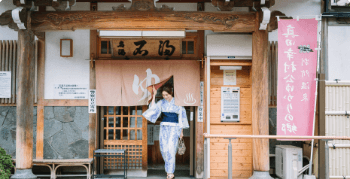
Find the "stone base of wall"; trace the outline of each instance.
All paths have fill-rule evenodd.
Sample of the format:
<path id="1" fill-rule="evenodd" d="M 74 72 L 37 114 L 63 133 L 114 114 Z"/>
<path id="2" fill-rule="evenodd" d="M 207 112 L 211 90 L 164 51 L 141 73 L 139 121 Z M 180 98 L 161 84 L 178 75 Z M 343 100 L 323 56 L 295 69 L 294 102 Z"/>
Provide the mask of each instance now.
<path id="1" fill-rule="evenodd" d="M 88 143 L 89 121 L 88 107 L 45 107 L 44 112 L 45 119 L 44 120 L 44 159 L 71 159 L 88 158 L 88 150 L 89 148 Z"/>
<path id="2" fill-rule="evenodd" d="M 7 154 L 11 155 L 13 159 L 14 158 L 16 157 L 16 107 L 10 106 L 0 106 L 0 147 L 4 148 Z M 36 107 L 34 107 L 33 114 L 33 157 L 35 160 L 36 156 L 36 143 L 37 115 L 37 111 Z"/>

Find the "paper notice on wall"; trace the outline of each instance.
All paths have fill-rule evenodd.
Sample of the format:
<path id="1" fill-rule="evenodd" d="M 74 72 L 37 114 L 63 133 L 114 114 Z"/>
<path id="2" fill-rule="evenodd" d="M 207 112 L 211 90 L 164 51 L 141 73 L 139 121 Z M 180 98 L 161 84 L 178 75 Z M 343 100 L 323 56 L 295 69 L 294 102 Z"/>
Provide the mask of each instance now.
<path id="1" fill-rule="evenodd" d="M 54 99 L 88 99 L 88 93 L 89 85 L 87 84 L 54 84 Z"/>
<path id="2" fill-rule="evenodd" d="M 154 141 L 159 140 L 160 126 L 161 125 L 155 125 L 154 128 L 153 135 Z"/>
<path id="3" fill-rule="evenodd" d="M 236 70 L 224 70 L 224 85 L 236 85 Z"/>
<path id="4" fill-rule="evenodd" d="M 150 124 L 148 124 L 147 127 L 147 139 L 148 145 L 154 145 L 154 125 Z"/>
<path id="5" fill-rule="evenodd" d="M 11 72 L 9 71 L 0 71 L 0 98 L 11 98 Z"/>
<path id="6" fill-rule="evenodd" d="M 89 113 L 96 113 L 96 90 L 89 90 L 89 104 L 88 109 Z"/>

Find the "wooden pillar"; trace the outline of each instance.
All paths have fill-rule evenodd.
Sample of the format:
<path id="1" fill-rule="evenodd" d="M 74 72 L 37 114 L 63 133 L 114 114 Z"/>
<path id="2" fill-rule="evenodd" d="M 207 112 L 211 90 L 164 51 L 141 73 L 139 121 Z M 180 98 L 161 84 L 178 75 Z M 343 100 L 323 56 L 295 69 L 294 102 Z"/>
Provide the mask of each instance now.
<path id="1" fill-rule="evenodd" d="M 37 134 L 36 139 L 37 137 L 36 144 L 36 159 L 43 159 L 44 151 L 43 153 L 44 147 L 43 145 L 44 141 L 44 90 L 45 70 L 45 35 L 44 33 L 42 37 L 38 42 L 38 92 L 37 113 Z"/>
<path id="2" fill-rule="evenodd" d="M 196 178 L 203 178 L 204 172 L 204 140 L 203 136 L 204 124 L 203 126 L 204 121 L 200 122 L 198 122 L 198 107 L 196 107 L 195 113 L 196 111 L 195 128 L 195 170 L 194 174 Z M 198 30 L 198 38 L 197 42 L 198 46 L 197 45 L 198 52 L 198 56 L 204 58 L 204 41 L 205 35 L 204 30 Z M 204 11 L 204 2 L 200 2 L 198 3 L 197 4 L 197 11 Z M 204 71 L 205 69 L 200 66 L 200 81 L 205 81 L 204 75 Z M 203 102 L 203 106 L 205 106 L 205 102 Z"/>
<path id="3" fill-rule="evenodd" d="M 35 64 L 34 57 L 35 46 L 34 41 L 34 33 L 29 30 L 18 30 L 18 43 L 19 47 L 18 58 L 18 76 L 17 80 L 18 84 L 17 97 L 17 114 L 16 118 L 17 122 L 16 135 L 16 169 L 31 169 L 33 164 L 32 162 L 33 156 L 33 114 L 34 92 L 33 84 L 34 76 L 34 68 Z"/>
<path id="4" fill-rule="evenodd" d="M 326 89 L 325 81 L 326 77 L 325 76 L 326 72 L 325 71 L 326 63 L 328 60 L 328 18 L 324 18 L 322 21 L 322 50 L 320 64 L 319 84 L 318 91 L 318 99 L 319 123 L 318 128 L 319 134 L 320 136 L 324 136 L 326 135 L 326 131 L 325 106 L 326 101 L 325 94 L 326 94 L 325 87 Z M 326 169 L 327 171 L 325 160 L 326 153 L 325 146 L 325 141 L 319 140 L 318 162 L 318 178 L 321 179 L 326 179 Z"/>
<path id="5" fill-rule="evenodd" d="M 93 60 L 96 56 L 96 52 L 97 52 L 96 48 L 97 48 L 96 44 L 97 32 L 96 30 L 91 30 L 90 33 L 90 55 L 92 59 L 90 60 L 92 60 L 90 64 L 90 89 L 96 89 L 96 85 L 95 68 L 95 63 Z M 93 152 L 96 148 L 96 131 L 97 113 L 90 113 L 89 116 L 89 158 L 93 158 Z"/>
<path id="6" fill-rule="evenodd" d="M 42 33 L 38 33 L 34 34 L 38 37 L 38 61 L 37 65 L 38 73 L 37 79 L 38 83 L 37 88 L 38 88 L 37 115 L 37 126 L 36 147 L 36 159 L 43 159 L 44 157 L 44 104 L 44 94 L 45 72 L 45 32 L 40 32 Z M 39 6 L 39 12 L 45 12 L 46 10 L 46 6 Z"/>
<path id="7" fill-rule="evenodd" d="M 268 34 L 267 30 L 259 30 L 259 14 L 257 11 L 256 15 L 256 19 L 255 32 L 253 32 L 252 41 L 253 46 L 252 47 L 253 51 L 252 56 L 252 70 L 251 74 L 252 82 L 252 129 L 253 135 L 269 135 L 268 104 L 268 60 L 267 56 L 268 40 Z M 269 139 L 253 139 L 253 171 L 259 171 L 264 172 L 269 171 Z"/>

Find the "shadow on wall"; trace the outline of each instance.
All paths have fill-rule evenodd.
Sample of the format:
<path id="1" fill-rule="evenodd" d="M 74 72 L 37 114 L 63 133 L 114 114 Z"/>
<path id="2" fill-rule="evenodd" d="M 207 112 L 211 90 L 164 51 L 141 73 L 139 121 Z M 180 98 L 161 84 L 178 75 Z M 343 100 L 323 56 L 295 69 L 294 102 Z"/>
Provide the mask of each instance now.
<path id="1" fill-rule="evenodd" d="M 14 158 L 16 157 L 16 107 L 10 106 L 1 106 L 0 109 L 0 146 L 5 149 L 6 153 L 10 155 Z M 37 115 L 37 109 L 38 108 L 34 107 L 33 114 L 33 157 L 35 160 L 36 156 L 36 143 Z"/>
<path id="2" fill-rule="evenodd" d="M 44 120 L 44 159 L 73 159 L 88 158 L 88 151 L 89 147 L 88 143 L 89 121 L 88 107 L 45 107 L 44 112 L 45 119 Z"/>

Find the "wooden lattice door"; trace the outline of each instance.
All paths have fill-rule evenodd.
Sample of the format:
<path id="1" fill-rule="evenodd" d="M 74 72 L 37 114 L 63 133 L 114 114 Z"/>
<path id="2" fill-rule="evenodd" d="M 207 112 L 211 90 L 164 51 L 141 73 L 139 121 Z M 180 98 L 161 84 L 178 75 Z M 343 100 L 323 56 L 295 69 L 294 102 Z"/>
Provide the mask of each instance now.
<path id="1" fill-rule="evenodd" d="M 147 108 L 147 106 L 120 106 L 116 107 L 105 107 L 101 110 L 104 118 L 103 123 L 103 129 L 102 133 L 103 141 L 103 149 L 125 149 L 127 152 L 126 162 L 129 169 L 138 169 L 147 170 L 147 120 L 141 115 Z M 124 165 L 124 161 L 122 158 L 106 157 L 103 160 L 103 169 L 106 170 L 123 169 Z"/>

